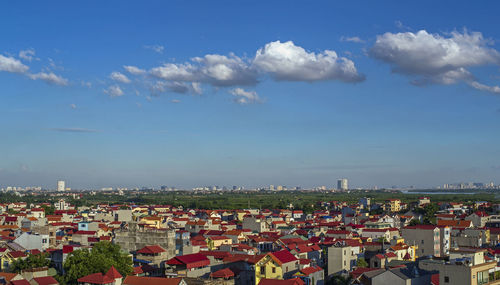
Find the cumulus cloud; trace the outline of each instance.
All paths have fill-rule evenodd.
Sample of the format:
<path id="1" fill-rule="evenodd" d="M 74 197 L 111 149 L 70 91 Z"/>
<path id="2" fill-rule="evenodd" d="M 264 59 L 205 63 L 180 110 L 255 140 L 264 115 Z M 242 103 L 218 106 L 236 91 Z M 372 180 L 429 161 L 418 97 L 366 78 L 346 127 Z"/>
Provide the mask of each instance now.
<path id="1" fill-rule="evenodd" d="M 145 45 L 144 48 L 147 49 L 151 50 L 157 53 L 162 54 L 164 50 L 164 47 L 160 45 Z"/>
<path id="2" fill-rule="evenodd" d="M 229 91 L 235 97 L 234 101 L 239 104 L 243 104 L 241 105 L 248 104 L 257 103 L 261 102 L 261 100 L 257 93 L 254 91 L 247 91 L 241 88 L 236 88 Z"/>
<path id="3" fill-rule="evenodd" d="M 126 84 L 131 82 L 129 78 L 125 75 L 119 72 L 113 72 L 110 74 L 110 78 L 115 81 L 122 83 L 126 83 Z"/>
<path id="4" fill-rule="evenodd" d="M 26 50 L 22 50 L 19 52 L 19 56 L 20 58 L 30 62 L 33 60 L 39 60 L 39 59 L 35 57 L 35 50 L 31 48 Z"/>
<path id="5" fill-rule="evenodd" d="M 111 97 L 118 97 L 124 95 L 124 93 L 121 88 L 117 85 L 111 85 L 113 86 L 109 86 L 106 90 L 105 88 L 104 93 L 108 94 Z"/>
<path id="6" fill-rule="evenodd" d="M 200 94 L 198 93 L 200 92 L 198 84 L 194 83 L 183 82 L 177 81 L 156 81 L 150 88 L 152 94 L 156 96 L 157 96 L 161 93 L 169 91 L 171 92 L 183 94 L 190 93 Z"/>
<path id="7" fill-rule="evenodd" d="M 365 41 L 360 38 L 356 36 L 352 37 L 345 37 L 343 36 L 339 39 L 343 42 L 347 42 L 360 43 L 364 43 Z"/>
<path id="8" fill-rule="evenodd" d="M 24 73 L 28 71 L 29 67 L 25 65 L 20 61 L 19 60 L 12 57 L 7 57 L 0 54 L 0 71 L 4 71 L 14 73 Z"/>
<path id="9" fill-rule="evenodd" d="M 369 52 L 370 56 L 390 65 L 394 73 L 399 73 L 411 77 L 413 84 L 419 85 L 432 83 L 439 84 L 453 84 L 462 81 L 468 82 L 474 88 L 487 91 L 495 90 L 478 83 L 472 84 L 475 80 L 468 68 L 492 64 L 500 64 L 500 55 L 498 51 L 489 47 L 490 41 L 483 38 L 482 34 L 478 32 L 470 33 L 466 31 L 462 33 L 456 31 L 446 36 L 431 34 L 424 30 L 415 33 L 411 32 L 397 33 L 387 33 L 377 36 L 377 40 Z"/>
<path id="10" fill-rule="evenodd" d="M 131 74 L 136 75 L 146 74 L 146 70 L 138 68 L 139 67 L 133 66 L 123 66 L 125 70 Z"/>
<path id="11" fill-rule="evenodd" d="M 68 80 L 60 76 L 55 74 L 52 72 L 38 72 L 40 73 L 32 74 L 28 74 L 28 77 L 32 79 L 33 80 L 42 80 L 50 84 L 52 84 L 64 86 L 68 85 Z"/>
<path id="12" fill-rule="evenodd" d="M 208 85 L 217 89 L 226 87 L 237 88 L 248 86 L 254 86 L 259 83 L 259 79 L 268 76 L 273 79 L 283 81 L 304 81 L 309 82 L 335 80 L 351 83 L 359 82 L 364 80 L 364 76 L 359 74 L 353 61 L 345 57 L 339 56 L 332 50 L 325 50 L 318 53 L 308 51 L 290 41 L 285 42 L 276 41 L 267 44 L 256 52 L 254 57 L 240 57 L 232 53 L 227 55 L 215 54 L 210 54 L 194 57 L 187 61 L 179 63 L 167 62 L 159 66 L 153 67 L 147 70 L 137 66 L 127 65 L 122 67 L 131 75 L 149 75 L 142 78 L 145 84 L 151 91 L 152 95 L 158 95 L 163 92 L 202 94 L 204 85 Z M 253 102 L 257 99 L 239 95 L 241 102 Z M 348 38 L 352 41 L 362 41 L 361 39 Z"/>
<path id="13" fill-rule="evenodd" d="M 327 80 L 339 80 L 345 82 L 359 82 L 364 80 L 364 76 L 359 74 L 353 61 L 344 57 L 339 57 L 335 51 L 331 50 L 325 50 L 321 53 L 307 52 L 304 48 L 297 46 L 291 41 L 285 42 L 276 41 L 267 44 L 262 48 L 258 50 L 254 59 L 253 64 L 258 69 L 271 74 L 271 76 L 278 80 L 297 81 L 307 81 L 309 82 Z"/>
<path id="14" fill-rule="evenodd" d="M 251 69 L 247 63 L 240 58 L 232 54 L 228 56 L 214 54 L 210 54 L 203 57 L 198 57 L 192 58 L 191 62 L 180 64 L 167 63 L 162 66 L 151 69 L 150 73 L 155 77 L 170 81 L 180 81 L 201 82 L 209 84 L 213 86 L 220 87 L 240 85 L 255 85 L 257 82 L 257 74 L 255 70 Z"/>

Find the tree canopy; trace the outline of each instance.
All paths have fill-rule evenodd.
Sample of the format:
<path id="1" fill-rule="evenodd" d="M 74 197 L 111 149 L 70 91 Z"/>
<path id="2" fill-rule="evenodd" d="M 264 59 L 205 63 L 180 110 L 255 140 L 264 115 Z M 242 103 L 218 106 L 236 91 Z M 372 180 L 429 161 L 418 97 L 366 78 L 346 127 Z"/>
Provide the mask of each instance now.
<path id="1" fill-rule="evenodd" d="M 132 271 L 132 260 L 130 256 L 122 251 L 118 245 L 106 241 L 102 241 L 95 244 L 91 250 L 85 249 L 76 250 L 69 254 L 63 266 L 65 272 L 64 276 L 61 277 L 63 282 L 67 284 L 77 284 L 77 279 L 87 275 L 100 272 L 105 273 L 113 266 L 124 276 L 130 274 Z"/>
<path id="2" fill-rule="evenodd" d="M 41 253 L 39 254 L 34 255 L 32 254 L 28 255 L 28 257 L 24 259 L 17 259 L 12 262 L 10 269 L 13 272 L 19 273 L 23 270 L 27 269 L 43 267 L 49 266 L 51 262 L 48 258 L 48 254 L 46 253 Z"/>

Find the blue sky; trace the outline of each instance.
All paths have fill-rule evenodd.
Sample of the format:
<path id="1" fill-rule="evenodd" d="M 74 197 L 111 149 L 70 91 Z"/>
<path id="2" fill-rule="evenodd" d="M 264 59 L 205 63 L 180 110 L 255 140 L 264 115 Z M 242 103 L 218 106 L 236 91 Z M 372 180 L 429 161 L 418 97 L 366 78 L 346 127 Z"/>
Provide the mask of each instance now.
<path id="1" fill-rule="evenodd" d="M 189 188 L 198 185 L 275 185 L 302 186 L 335 185 L 337 178 L 348 177 L 352 187 L 390 186 L 394 185 L 423 187 L 462 181 L 500 182 L 500 53 L 497 11 L 500 5 L 495 0 L 472 4 L 466 1 L 423 1 L 402 4 L 398 1 L 348 1 L 341 3 L 330 1 L 203 1 L 54 1 L 10 1 L 0 14 L 0 185 L 40 185 L 54 188 L 56 179 L 65 179 L 71 188 L 115 186 L 150 186 L 167 185 Z"/>

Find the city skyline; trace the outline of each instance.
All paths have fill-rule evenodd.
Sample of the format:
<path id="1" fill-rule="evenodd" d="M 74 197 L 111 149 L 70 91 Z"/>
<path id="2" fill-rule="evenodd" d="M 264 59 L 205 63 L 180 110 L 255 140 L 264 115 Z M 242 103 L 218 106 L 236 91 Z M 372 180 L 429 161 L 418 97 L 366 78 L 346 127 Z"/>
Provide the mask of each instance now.
<path id="1" fill-rule="evenodd" d="M 324 185 L 336 186 L 338 178 L 347 177 L 351 188 L 407 186 L 422 188 L 462 181 L 500 182 L 500 129 L 500 33 L 496 27 L 498 2 L 488 1 L 473 5 L 465 1 L 402 3 L 395 1 L 358 4 L 323 1 L 298 5 L 285 5 L 282 1 L 268 2 L 195 1 L 191 2 L 75 2 L 53 1 L 49 3 L 9 3 L 0 22 L 1 37 L 0 54 L 0 186 L 37 185 L 54 187 L 59 178 L 75 189 L 115 186 L 168 185 L 191 188 L 201 185 L 293 185 L 305 187 Z"/>

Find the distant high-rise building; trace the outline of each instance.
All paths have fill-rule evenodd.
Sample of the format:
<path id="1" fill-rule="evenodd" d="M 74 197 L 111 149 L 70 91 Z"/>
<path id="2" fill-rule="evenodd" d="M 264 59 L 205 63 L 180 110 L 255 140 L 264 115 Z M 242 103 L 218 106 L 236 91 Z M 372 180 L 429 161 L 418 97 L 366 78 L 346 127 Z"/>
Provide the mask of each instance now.
<path id="1" fill-rule="evenodd" d="M 61 180 L 57 181 L 57 191 L 65 191 L 66 187 L 65 189 L 65 181 Z"/>
<path id="2" fill-rule="evenodd" d="M 338 179 L 337 184 L 337 189 L 342 190 L 348 190 L 348 180 L 345 178 L 341 178 L 343 179 Z"/>
<path id="3" fill-rule="evenodd" d="M 274 191 L 275 189 L 274 185 L 270 185 L 269 188 L 269 190 Z"/>

